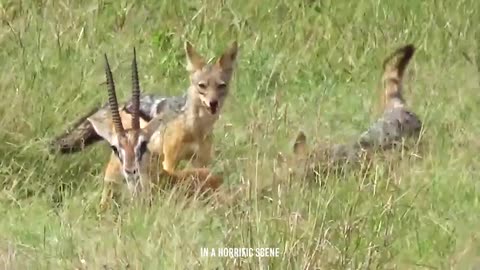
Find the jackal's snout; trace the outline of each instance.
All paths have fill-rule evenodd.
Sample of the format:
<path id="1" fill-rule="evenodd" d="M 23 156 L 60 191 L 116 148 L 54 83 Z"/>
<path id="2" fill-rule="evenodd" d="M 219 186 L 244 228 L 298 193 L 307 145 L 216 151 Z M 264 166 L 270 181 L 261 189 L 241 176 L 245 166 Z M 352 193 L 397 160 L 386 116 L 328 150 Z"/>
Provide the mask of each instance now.
<path id="1" fill-rule="evenodd" d="M 217 100 L 213 100 L 211 101 L 210 101 L 208 105 L 209 105 L 210 112 L 213 114 L 215 114 L 217 111 L 218 106 L 218 102 Z"/>
<path id="2" fill-rule="evenodd" d="M 209 112 L 213 115 L 215 115 L 221 109 L 223 101 L 221 97 L 215 95 L 211 95 L 214 97 L 209 97 L 208 95 L 204 97 L 200 97 L 200 99 L 203 105 L 207 110 Z"/>

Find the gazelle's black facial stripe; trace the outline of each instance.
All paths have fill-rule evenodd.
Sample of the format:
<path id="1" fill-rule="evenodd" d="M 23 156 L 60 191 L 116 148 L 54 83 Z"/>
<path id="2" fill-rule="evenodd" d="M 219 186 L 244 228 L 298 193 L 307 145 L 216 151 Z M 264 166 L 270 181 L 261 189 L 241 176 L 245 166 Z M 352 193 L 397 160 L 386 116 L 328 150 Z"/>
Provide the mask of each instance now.
<path id="1" fill-rule="evenodd" d="M 119 148 L 118 150 L 117 146 L 111 145 L 111 148 L 114 153 L 121 162 L 123 162 L 123 159 L 121 154 L 120 153 Z"/>
<path id="2" fill-rule="evenodd" d="M 147 149 L 147 143 L 148 143 L 144 138 L 143 136 L 139 136 L 137 146 L 136 144 L 135 151 L 137 160 L 140 161 L 142 160 L 144 154 L 146 153 Z"/>

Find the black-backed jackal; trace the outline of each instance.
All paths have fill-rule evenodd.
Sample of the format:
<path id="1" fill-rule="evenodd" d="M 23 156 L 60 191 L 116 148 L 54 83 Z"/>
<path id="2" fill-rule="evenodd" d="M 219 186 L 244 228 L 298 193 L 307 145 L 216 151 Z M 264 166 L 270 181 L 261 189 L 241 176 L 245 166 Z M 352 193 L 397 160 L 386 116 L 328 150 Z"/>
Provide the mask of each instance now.
<path id="1" fill-rule="evenodd" d="M 406 68 L 415 51 L 414 45 L 409 44 L 398 49 L 385 59 L 383 66 L 383 79 L 382 77 L 383 89 L 382 97 L 383 105 L 383 115 L 375 122 L 353 142 L 342 144 L 321 144 L 317 145 L 311 149 L 308 147 L 307 138 L 303 132 L 299 132 L 293 146 L 293 157 L 286 157 L 280 154 L 279 159 L 284 168 L 288 168 L 291 173 L 299 173 L 303 175 L 321 174 L 322 171 L 341 168 L 343 165 L 362 162 L 369 158 L 372 153 L 378 150 L 384 150 L 402 144 L 405 139 L 412 138 L 418 139 L 422 127 L 422 123 L 416 114 L 409 110 L 406 105 L 403 95 L 403 76 Z"/>

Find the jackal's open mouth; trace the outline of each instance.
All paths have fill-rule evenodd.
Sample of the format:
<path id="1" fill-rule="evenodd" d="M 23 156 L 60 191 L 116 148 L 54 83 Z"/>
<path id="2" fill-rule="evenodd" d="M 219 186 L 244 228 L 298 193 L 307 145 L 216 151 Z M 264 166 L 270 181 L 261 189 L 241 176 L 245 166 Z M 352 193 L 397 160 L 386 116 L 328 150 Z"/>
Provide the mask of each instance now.
<path id="1" fill-rule="evenodd" d="M 218 106 L 218 102 L 210 102 L 210 104 L 206 104 L 204 105 L 207 110 L 213 115 L 215 115 L 217 112 L 219 107 Z"/>
<path id="2" fill-rule="evenodd" d="M 207 111 L 213 115 L 214 115 L 218 112 L 219 108 L 219 102 L 217 101 L 209 101 L 211 102 L 206 101 L 202 101 L 202 104 Z"/>
<path id="3" fill-rule="evenodd" d="M 215 113 L 216 115 L 217 109 L 216 105 L 215 107 L 209 107 L 209 110 L 213 116 Z"/>
<path id="4" fill-rule="evenodd" d="M 210 101 L 209 105 L 211 113 L 214 114 L 218 111 L 219 106 L 219 102 L 216 100 L 212 101 Z"/>

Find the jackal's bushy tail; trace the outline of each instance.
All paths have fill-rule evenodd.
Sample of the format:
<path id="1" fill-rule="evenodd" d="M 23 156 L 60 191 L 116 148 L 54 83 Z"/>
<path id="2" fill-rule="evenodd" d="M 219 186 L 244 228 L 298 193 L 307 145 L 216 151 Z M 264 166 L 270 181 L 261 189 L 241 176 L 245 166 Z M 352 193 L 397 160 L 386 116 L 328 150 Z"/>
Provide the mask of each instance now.
<path id="1" fill-rule="evenodd" d="M 86 114 L 73 123 L 69 129 L 68 129 L 62 134 L 56 137 L 50 142 L 49 147 L 50 152 L 55 153 L 68 154 L 78 152 L 82 150 L 86 147 L 98 141 L 101 141 L 102 139 L 95 131 L 93 127 L 87 118 L 95 113 L 99 110 L 99 107 L 95 107 Z"/>
<path id="2" fill-rule="evenodd" d="M 382 102 L 385 109 L 398 106 L 404 106 L 405 102 L 402 93 L 402 83 L 404 72 L 407 66 L 415 51 L 414 45 L 408 44 L 398 49 L 384 60 L 383 67 L 384 72 L 382 81 L 384 86 L 383 97 Z"/>

